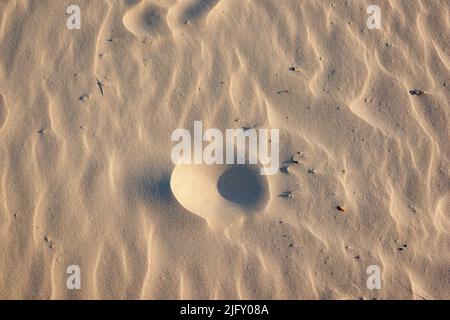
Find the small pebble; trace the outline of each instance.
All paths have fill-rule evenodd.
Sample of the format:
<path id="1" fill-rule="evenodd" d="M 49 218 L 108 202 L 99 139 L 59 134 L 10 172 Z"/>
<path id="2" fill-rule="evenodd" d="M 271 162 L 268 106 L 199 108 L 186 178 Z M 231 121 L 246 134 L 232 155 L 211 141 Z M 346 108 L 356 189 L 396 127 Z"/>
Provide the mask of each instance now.
<path id="1" fill-rule="evenodd" d="M 294 196 L 293 192 L 291 191 L 287 191 L 282 193 L 278 196 L 280 197 L 287 198 L 293 198 Z"/>
<path id="2" fill-rule="evenodd" d="M 280 172 L 285 173 L 289 173 L 289 167 L 287 166 L 282 166 L 279 168 Z"/>
<path id="3" fill-rule="evenodd" d="M 411 90 L 409 91 L 410 95 L 414 95 L 419 96 L 424 95 L 424 92 L 420 90 L 416 89 Z"/>
<path id="4" fill-rule="evenodd" d="M 295 156 L 297 155 L 293 155 L 293 157 L 292 155 L 288 162 L 292 164 L 299 164 L 299 161 L 297 157 Z"/>

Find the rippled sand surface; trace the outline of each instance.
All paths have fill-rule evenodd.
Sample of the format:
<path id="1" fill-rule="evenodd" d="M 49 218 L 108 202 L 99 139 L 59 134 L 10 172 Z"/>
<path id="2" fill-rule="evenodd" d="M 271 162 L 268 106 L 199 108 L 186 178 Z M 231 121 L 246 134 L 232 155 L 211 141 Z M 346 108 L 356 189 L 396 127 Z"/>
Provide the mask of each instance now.
<path id="1" fill-rule="evenodd" d="M 380 0 L 382 30 L 368 30 L 366 8 L 374 1 L 224 0 L 116 0 L 102 1 L 7 0 L 0 2 L 0 299 L 159 299 L 256 299 L 260 298 L 279 299 L 449 299 L 450 259 L 450 107 L 450 1 Z M 207 166 L 175 166 L 171 160 L 171 132 L 178 128 L 191 128 L 196 119 L 205 127 L 222 129 L 247 127 L 280 129 L 280 159 L 287 167 L 274 176 L 259 176 L 252 167 Z M 66 8 L 72 3 L 81 7 L 81 30 L 68 30 Z M 69 290 L 66 285 L 68 265 L 81 267 L 81 290 Z M 381 290 L 370 290 L 365 286 L 370 264 L 381 268 Z M 412 89 L 424 91 L 423 95 L 410 95 Z"/>

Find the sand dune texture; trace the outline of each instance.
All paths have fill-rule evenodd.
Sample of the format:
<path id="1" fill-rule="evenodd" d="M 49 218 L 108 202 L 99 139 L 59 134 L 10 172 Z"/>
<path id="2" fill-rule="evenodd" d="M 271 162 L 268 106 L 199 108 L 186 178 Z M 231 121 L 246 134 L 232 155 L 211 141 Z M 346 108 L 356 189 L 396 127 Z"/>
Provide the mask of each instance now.
<path id="1" fill-rule="evenodd" d="M 219 299 L 359 299 L 449 299 L 450 263 L 450 130 L 450 2 L 445 0 L 377 0 L 383 18 L 381 30 L 368 30 L 366 9 L 373 1 L 259 0 L 70 0 L 0 0 L 0 298 L 7 299 Z M 280 128 L 280 174 L 260 176 L 256 167 L 248 165 L 174 165 L 171 160 L 171 133 L 178 128 L 192 129 L 194 120 L 202 121 L 205 128 Z M 73 3 L 81 7 L 81 30 L 68 30 L 66 8 Z M 366 288 L 367 267 L 380 265 L 382 284 L 380 291 Z M 68 265 L 81 267 L 81 290 L 69 290 L 66 286 Z M 415 88 L 425 94 L 409 94 Z"/>

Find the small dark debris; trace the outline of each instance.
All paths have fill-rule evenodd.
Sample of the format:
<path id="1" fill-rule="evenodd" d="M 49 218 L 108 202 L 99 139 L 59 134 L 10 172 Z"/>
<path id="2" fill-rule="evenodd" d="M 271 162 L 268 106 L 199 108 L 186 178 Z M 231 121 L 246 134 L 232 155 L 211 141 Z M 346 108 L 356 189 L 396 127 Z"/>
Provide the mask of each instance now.
<path id="1" fill-rule="evenodd" d="M 103 89 L 104 83 L 98 79 L 97 80 L 97 85 L 99 88 L 102 95 L 104 95 L 104 91 Z"/>
<path id="2" fill-rule="evenodd" d="M 296 155 L 292 156 L 287 160 L 282 163 L 289 165 L 295 164 L 299 164 L 299 163 L 298 159 L 297 161 L 295 156 Z"/>
<path id="3" fill-rule="evenodd" d="M 336 206 L 336 209 L 342 212 L 346 212 L 346 209 L 344 207 L 340 206 Z"/>
<path id="4" fill-rule="evenodd" d="M 286 191 L 284 192 L 280 194 L 279 193 L 279 197 L 286 198 L 293 198 L 294 196 L 293 192 L 291 191 Z"/>
<path id="5" fill-rule="evenodd" d="M 291 67 L 290 66 L 289 71 L 296 71 L 296 67 Z"/>
<path id="6" fill-rule="evenodd" d="M 258 125 L 254 125 L 250 127 L 246 126 L 248 127 L 243 127 L 241 128 L 245 131 L 252 129 L 255 129 L 257 126 Z"/>
<path id="7" fill-rule="evenodd" d="M 414 89 L 409 91 L 410 95 L 412 95 L 421 96 L 425 94 L 424 91 L 422 91 L 418 89 Z"/>
<path id="8" fill-rule="evenodd" d="M 289 173 L 289 167 L 287 166 L 282 166 L 279 168 L 280 172 L 288 174 L 286 173 Z"/>
<path id="9" fill-rule="evenodd" d="M 287 90 L 281 90 L 276 92 L 278 93 L 276 94 L 289 93 L 289 91 Z"/>

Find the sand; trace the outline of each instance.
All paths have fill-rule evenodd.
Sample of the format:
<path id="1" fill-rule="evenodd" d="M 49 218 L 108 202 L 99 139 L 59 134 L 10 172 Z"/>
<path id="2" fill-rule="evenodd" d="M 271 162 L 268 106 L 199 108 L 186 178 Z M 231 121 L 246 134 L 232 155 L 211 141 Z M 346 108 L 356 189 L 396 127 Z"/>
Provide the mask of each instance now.
<path id="1" fill-rule="evenodd" d="M 449 299 L 450 263 L 450 107 L 450 3 L 446 1 L 379 0 L 382 29 L 368 30 L 366 9 L 374 1 L 165 0 L 41 1 L 11 0 L 0 1 L 0 299 Z M 277 175 L 261 176 L 252 166 L 198 165 L 175 165 L 170 158 L 172 148 L 171 133 L 178 128 L 192 129 L 194 121 L 202 121 L 205 128 L 280 128 L 280 158 L 282 169 Z M 68 30 L 66 8 L 73 3 L 81 7 L 81 29 Z M 381 289 L 370 290 L 366 285 L 369 265 L 381 267 Z M 68 265 L 80 266 L 82 288 L 73 290 L 67 287 Z M 415 88 L 424 94 L 409 94 Z"/>

